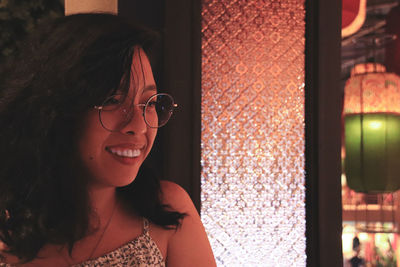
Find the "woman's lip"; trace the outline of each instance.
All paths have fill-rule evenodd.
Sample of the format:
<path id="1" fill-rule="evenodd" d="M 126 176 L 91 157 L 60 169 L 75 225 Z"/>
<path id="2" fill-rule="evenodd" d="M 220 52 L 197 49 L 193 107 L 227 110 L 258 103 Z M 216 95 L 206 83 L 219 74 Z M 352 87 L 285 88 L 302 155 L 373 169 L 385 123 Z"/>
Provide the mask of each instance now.
<path id="1" fill-rule="evenodd" d="M 142 153 L 136 157 L 130 157 L 120 156 L 111 152 L 110 150 L 106 148 L 106 150 L 112 157 L 114 159 L 123 164 L 127 165 L 131 165 L 135 164 L 140 161 L 139 160 Z"/>
<path id="2" fill-rule="evenodd" d="M 106 149 L 130 149 L 134 150 L 139 149 L 137 150 L 142 150 L 145 146 L 144 144 L 124 143 L 120 144 L 113 145 L 107 146 L 106 145 Z"/>

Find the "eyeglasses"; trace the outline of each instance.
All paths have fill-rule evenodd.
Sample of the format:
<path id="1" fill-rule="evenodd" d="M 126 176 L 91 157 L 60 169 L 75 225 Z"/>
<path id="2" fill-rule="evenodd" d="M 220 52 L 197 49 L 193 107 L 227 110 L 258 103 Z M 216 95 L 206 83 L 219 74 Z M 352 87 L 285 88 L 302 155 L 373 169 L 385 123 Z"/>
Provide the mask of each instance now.
<path id="1" fill-rule="evenodd" d="M 137 106 L 142 108 L 142 115 L 146 124 L 151 128 L 158 128 L 164 126 L 168 121 L 177 105 L 175 104 L 172 96 L 165 93 L 160 93 L 152 96 L 147 100 L 145 104 L 136 104 L 126 103 L 124 95 L 120 94 L 112 95 L 105 100 L 101 106 L 95 106 L 94 108 L 99 110 L 99 119 L 104 129 L 114 132 L 115 131 L 119 131 L 125 127 L 132 119 L 134 114 L 134 107 Z"/>

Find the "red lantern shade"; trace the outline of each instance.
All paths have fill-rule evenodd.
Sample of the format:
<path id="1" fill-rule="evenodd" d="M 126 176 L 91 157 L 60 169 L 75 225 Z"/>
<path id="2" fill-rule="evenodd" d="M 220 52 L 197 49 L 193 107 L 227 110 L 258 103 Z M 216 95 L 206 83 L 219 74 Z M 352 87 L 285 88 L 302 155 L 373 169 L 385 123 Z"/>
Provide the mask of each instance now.
<path id="1" fill-rule="evenodd" d="M 344 115 L 345 129 L 345 153 L 344 168 L 348 186 L 357 192 L 372 193 L 392 192 L 400 189 L 400 77 L 392 73 L 386 73 L 383 65 L 371 63 L 358 65 L 352 70 L 352 75 L 345 85 Z"/>
<path id="2" fill-rule="evenodd" d="M 342 37 L 350 36 L 361 28 L 364 23 L 366 16 L 366 0 L 342 0 Z"/>

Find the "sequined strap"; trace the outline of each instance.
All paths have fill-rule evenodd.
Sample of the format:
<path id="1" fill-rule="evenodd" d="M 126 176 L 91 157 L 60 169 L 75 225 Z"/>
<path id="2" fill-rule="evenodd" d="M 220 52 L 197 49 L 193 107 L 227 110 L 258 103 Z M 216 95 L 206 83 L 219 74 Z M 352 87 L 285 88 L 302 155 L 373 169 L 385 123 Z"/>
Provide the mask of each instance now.
<path id="1" fill-rule="evenodd" d="M 148 235 L 149 231 L 149 222 L 145 217 L 143 220 L 143 233 L 146 235 Z"/>

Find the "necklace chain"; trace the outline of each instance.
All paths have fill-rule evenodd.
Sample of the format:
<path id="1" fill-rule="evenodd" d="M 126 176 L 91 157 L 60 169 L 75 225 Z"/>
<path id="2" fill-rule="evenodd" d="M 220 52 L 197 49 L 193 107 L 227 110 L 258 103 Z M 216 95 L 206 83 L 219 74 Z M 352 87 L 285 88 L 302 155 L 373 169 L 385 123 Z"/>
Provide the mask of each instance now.
<path id="1" fill-rule="evenodd" d="M 104 236 L 104 235 L 108 228 L 111 222 L 116 209 L 117 203 L 115 203 L 111 214 L 102 233 L 101 234 L 96 244 L 93 248 L 89 256 L 85 261 L 92 259 L 93 256 L 101 242 Z M 68 265 L 69 266 L 73 265 L 72 264 L 69 259 L 64 255 L 62 253 L 62 257 L 64 260 Z"/>
<path id="2" fill-rule="evenodd" d="M 104 236 L 104 235 L 108 228 L 112 220 L 114 213 L 116 209 L 117 203 L 115 203 L 115 204 L 112 211 L 110 218 L 109 218 L 105 227 L 100 237 L 95 246 L 92 250 L 88 258 L 89 261 L 93 256 L 95 252 L 102 240 Z"/>

